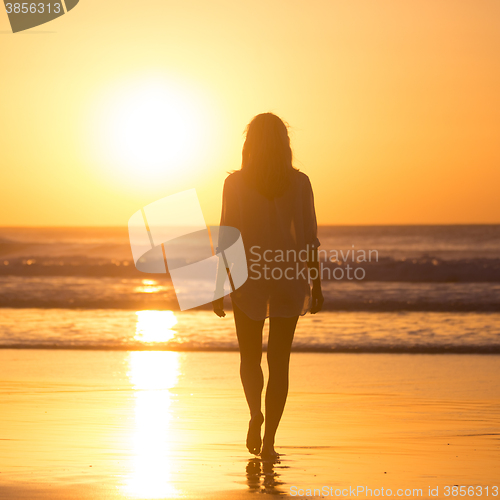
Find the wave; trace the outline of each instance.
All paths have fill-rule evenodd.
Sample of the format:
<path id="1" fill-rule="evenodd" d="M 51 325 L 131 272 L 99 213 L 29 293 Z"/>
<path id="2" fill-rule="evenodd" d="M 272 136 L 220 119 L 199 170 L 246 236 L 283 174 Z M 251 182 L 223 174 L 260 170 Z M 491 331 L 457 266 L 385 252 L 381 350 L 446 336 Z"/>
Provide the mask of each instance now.
<path id="1" fill-rule="evenodd" d="M 11 276 L 0 276 L 0 307 L 24 308 L 107 309 L 123 309 L 127 310 L 150 309 L 161 309 L 180 310 L 171 281 L 164 276 L 157 279 L 147 279 L 104 277 L 47 276 L 37 277 Z M 397 282 L 325 282 L 322 287 L 325 298 L 324 310 L 368 311 L 472 311 L 495 312 L 499 310 L 500 298 L 500 283 L 419 283 Z M 208 304 L 198 309 L 209 310 L 212 306 Z M 226 299 L 227 308 L 230 308 L 230 300 Z"/>
<path id="2" fill-rule="evenodd" d="M 238 347 L 231 313 L 223 320 L 206 311 L 180 313 L 167 310 L 152 311 L 35 309 L 3 309 L 0 315 L 0 348 L 11 349 L 129 350 L 210 351 L 237 351 Z M 317 315 L 307 315 L 299 320 L 293 346 L 294 352 L 343 353 L 453 353 L 500 354 L 500 313 L 490 313 L 376 312 L 324 312 Z M 264 340 L 267 340 L 267 324 L 264 333 Z"/>
<path id="3" fill-rule="evenodd" d="M 410 259 L 386 257 L 379 258 L 377 262 L 331 262 L 325 261 L 321 263 L 323 280 L 335 282 L 364 281 L 454 283 L 472 283 L 476 282 L 491 283 L 500 283 L 500 258 L 448 259 L 441 259 L 430 256 Z M 143 274 L 136 269 L 132 260 L 114 258 L 110 259 L 78 256 L 50 257 L 34 257 L 12 258 L 4 257 L 0 259 L 0 276 L 25 276 L 29 277 L 48 276 L 103 277 L 140 278 L 150 277 L 154 279 L 164 277 L 160 274 Z M 181 257 L 172 261 L 176 268 L 186 263 Z"/>
<path id="4" fill-rule="evenodd" d="M 292 352 L 315 353 L 353 353 L 392 354 L 491 354 L 496 355 L 500 354 L 500 344 L 495 344 L 478 346 L 471 345 L 465 346 L 435 346 L 419 345 L 407 346 L 403 345 L 397 346 L 360 346 L 356 345 L 346 346 L 304 346 L 296 345 L 292 346 Z M 142 344 L 112 344 L 104 345 L 82 344 L 77 346 L 60 344 L 13 344 L 7 345 L 0 345 L 0 349 L 20 349 L 53 350 L 120 351 L 163 351 L 186 352 L 238 352 L 238 347 L 196 345 L 170 346 L 146 346 Z M 262 351 L 266 352 L 265 345 Z"/>

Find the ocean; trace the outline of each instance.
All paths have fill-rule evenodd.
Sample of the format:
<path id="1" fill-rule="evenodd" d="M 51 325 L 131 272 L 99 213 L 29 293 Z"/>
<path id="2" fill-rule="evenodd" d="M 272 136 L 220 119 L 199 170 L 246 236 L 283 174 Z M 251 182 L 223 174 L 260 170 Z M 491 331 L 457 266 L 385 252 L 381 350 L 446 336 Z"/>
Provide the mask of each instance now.
<path id="1" fill-rule="evenodd" d="M 444 225 L 440 226 L 320 226 L 319 233 L 323 262 L 325 310 L 316 315 L 307 315 L 299 321 L 294 343 L 295 351 L 321 352 L 500 353 L 500 225 Z M 126 228 L 0 228 L 0 348 L 167 350 L 185 351 L 196 350 L 224 351 L 237 349 L 231 315 L 221 320 L 211 313 L 209 305 L 195 310 L 180 312 L 169 274 L 145 274 L 136 270 L 132 260 Z M 187 257 L 180 252 L 175 257 L 181 264 Z"/>

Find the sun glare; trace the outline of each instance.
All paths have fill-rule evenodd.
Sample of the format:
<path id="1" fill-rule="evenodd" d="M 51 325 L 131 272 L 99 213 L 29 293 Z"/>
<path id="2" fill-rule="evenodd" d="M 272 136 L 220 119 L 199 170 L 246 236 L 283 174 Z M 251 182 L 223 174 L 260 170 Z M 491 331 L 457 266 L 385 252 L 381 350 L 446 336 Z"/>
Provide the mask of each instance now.
<path id="1" fill-rule="evenodd" d="M 165 311 L 145 310 L 136 312 L 137 320 L 135 340 L 146 343 L 167 342 L 175 337 L 176 331 L 172 329 L 177 323 L 177 319 L 172 311 Z"/>
<path id="2" fill-rule="evenodd" d="M 160 79 L 140 81 L 121 86 L 117 83 L 115 88 L 99 103 L 99 115 L 96 126 L 99 158 L 119 171 L 119 180 L 132 180 L 135 184 L 144 181 L 149 182 L 191 173 L 203 162 L 210 145 L 207 140 L 208 120 L 209 114 L 202 100 L 194 91 L 190 92 L 181 85 Z"/>

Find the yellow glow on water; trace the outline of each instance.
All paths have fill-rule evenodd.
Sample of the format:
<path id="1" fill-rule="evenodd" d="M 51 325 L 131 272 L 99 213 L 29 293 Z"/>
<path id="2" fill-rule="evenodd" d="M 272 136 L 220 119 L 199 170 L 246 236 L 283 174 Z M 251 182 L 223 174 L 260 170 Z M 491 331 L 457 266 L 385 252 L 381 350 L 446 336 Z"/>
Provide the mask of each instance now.
<path id="1" fill-rule="evenodd" d="M 174 434 L 171 427 L 173 417 L 172 412 L 172 395 L 170 391 L 176 385 L 179 374 L 179 352 L 148 351 L 144 352 L 129 352 L 129 369 L 128 376 L 133 386 L 135 399 L 134 428 L 131 439 L 130 473 L 126 475 L 122 489 L 124 494 L 136 498 L 151 499 L 176 497 L 180 494 L 172 485 L 172 470 L 177 466 L 174 454 Z"/>
<path id="2" fill-rule="evenodd" d="M 136 333 L 134 339 L 143 342 L 166 342 L 170 340 L 178 333 L 172 329 L 177 323 L 177 319 L 172 311 L 165 311 L 145 310 L 145 311 L 136 311 L 137 318 Z"/>
<path id="3" fill-rule="evenodd" d="M 134 291 L 138 293 L 157 293 L 161 291 L 166 290 L 167 287 L 159 285 L 158 281 L 154 280 L 147 279 L 143 279 L 142 282 L 142 286 L 136 287 Z"/>
<path id="4" fill-rule="evenodd" d="M 157 293 L 161 291 L 165 287 L 158 287 L 149 286 L 145 287 L 136 287 L 135 291 L 141 293 Z"/>

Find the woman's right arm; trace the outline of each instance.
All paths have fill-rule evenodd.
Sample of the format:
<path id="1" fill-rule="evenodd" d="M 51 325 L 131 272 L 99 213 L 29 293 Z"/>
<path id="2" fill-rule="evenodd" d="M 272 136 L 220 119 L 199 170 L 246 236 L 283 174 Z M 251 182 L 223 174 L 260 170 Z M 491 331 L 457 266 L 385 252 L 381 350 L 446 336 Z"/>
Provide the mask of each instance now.
<path id="1" fill-rule="evenodd" d="M 238 225 L 237 217 L 238 213 L 237 204 L 235 197 L 234 189 L 231 189 L 231 185 L 227 177 L 223 187 L 222 208 L 220 225 L 219 238 L 224 240 L 224 231 L 221 227 L 226 226 L 234 227 Z M 224 295 L 220 296 L 223 291 L 224 284 L 230 271 L 225 265 L 226 264 L 225 260 L 219 256 L 215 288 L 215 296 L 221 298 L 216 298 L 212 303 L 214 313 L 219 317 L 223 317 L 226 315 L 224 309 Z M 224 244 L 224 242 L 219 241 L 219 246 Z"/>

